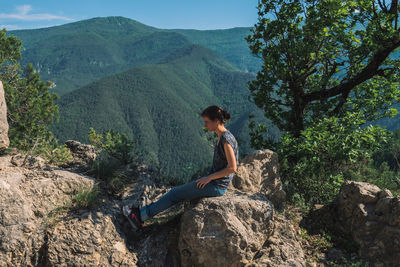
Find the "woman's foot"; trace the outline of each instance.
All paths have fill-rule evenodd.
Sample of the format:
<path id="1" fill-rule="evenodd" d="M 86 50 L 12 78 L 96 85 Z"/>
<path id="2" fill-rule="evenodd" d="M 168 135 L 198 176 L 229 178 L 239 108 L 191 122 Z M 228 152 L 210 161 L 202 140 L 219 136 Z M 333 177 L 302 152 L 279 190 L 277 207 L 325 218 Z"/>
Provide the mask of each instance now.
<path id="1" fill-rule="evenodd" d="M 124 215 L 128 220 L 132 226 L 136 230 L 143 228 L 144 224 L 145 223 L 141 220 L 140 213 L 140 208 L 136 206 L 132 206 L 131 209 L 128 205 L 124 205 L 122 209 Z"/>

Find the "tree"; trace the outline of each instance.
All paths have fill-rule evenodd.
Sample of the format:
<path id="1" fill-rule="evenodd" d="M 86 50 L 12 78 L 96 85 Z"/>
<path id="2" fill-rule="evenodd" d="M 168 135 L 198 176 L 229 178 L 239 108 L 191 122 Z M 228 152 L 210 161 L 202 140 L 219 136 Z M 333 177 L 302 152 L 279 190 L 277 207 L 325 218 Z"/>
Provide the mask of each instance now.
<path id="1" fill-rule="evenodd" d="M 18 62 L 21 58 L 20 50 L 22 42 L 14 36 L 6 37 L 6 29 L 0 30 L 0 80 L 4 82 L 5 97 L 7 105 L 7 118 L 10 126 L 8 133 L 11 147 L 17 147 L 26 150 L 34 146 L 35 143 L 44 136 L 48 136 L 48 132 L 47 128 L 54 120 L 59 121 L 59 113 L 58 106 L 54 103 L 59 96 L 55 93 L 51 93 L 49 90 L 53 83 L 49 82 L 41 81 L 39 73 L 35 72 L 33 66 L 30 62 L 23 71 Z"/>
<path id="2" fill-rule="evenodd" d="M 392 1 L 389 5 L 384 1 L 360 0 L 263 0 L 258 3 L 258 21 L 246 39 L 253 54 L 263 59 L 264 63 L 255 80 L 249 82 L 249 88 L 255 104 L 265 111 L 265 115 L 281 130 L 290 132 L 294 137 L 299 137 L 302 131 L 312 124 L 314 120 L 332 116 L 343 117 L 348 112 L 362 110 L 366 120 L 372 121 L 387 116 L 394 116 L 399 111 L 390 107 L 400 100 L 399 82 L 400 60 L 389 56 L 398 50 L 400 43 L 400 31 L 398 23 L 398 1 Z"/>

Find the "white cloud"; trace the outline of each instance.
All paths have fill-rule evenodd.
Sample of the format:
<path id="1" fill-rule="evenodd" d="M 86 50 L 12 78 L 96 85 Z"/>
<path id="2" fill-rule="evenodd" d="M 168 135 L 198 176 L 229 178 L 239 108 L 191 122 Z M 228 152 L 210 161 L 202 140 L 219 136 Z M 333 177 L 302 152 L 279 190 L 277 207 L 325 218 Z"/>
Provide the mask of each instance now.
<path id="1" fill-rule="evenodd" d="M 73 19 L 71 18 L 44 13 L 28 14 L 31 10 L 32 12 L 32 7 L 29 5 L 23 5 L 15 7 L 17 12 L 14 14 L 10 14 L 0 13 L 0 19 L 16 19 L 26 21 L 32 21 L 51 20 L 61 20 L 72 21 Z"/>

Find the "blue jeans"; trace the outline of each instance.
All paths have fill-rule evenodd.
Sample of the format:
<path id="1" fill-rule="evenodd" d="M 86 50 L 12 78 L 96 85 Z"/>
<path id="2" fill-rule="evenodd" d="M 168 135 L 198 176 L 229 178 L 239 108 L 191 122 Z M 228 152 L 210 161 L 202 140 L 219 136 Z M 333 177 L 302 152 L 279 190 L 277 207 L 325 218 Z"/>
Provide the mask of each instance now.
<path id="1" fill-rule="evenodd" d="M 158 200 L 140 208 L 140 212 L 142 220 L 144 221 L 175 204 L 184 201 L 189 201 L 196 198 L 203 197 L 213 197 L 220 196 L 224 195 L 227 189 L 222 189 L 209 182 L 201 189 L 196 186 L 196 180 L 193 180 L 185 184 L 177 186 L 171 189 Z"/>

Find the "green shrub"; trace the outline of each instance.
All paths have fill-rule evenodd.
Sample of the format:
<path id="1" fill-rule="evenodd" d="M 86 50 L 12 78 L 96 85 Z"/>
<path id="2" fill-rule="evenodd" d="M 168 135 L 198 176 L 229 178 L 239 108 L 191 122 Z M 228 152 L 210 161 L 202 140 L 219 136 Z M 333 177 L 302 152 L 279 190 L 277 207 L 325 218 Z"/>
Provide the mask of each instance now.
<path id="1" fill-rule="evenodd" d="M 89 133 L 89 139 L 93 146 L 98 150 L 104 150 L 111 156 L 121 161 L 122 164 L 126 165 L 133 162 L 138 159 L 137 154 L 134 154 L 135 150 L 134 149 L 135 139 L 129 139 L 125 133 L 121 134 L 111 129 L 102 133 L 103 134 L 97 134 L 91 126 Z"/>
<path id="2" fill-rule="evenodd" d="M 343 181 L 349 178 L 346 174 L 350 172 L 357 173 L 371 160 L 371 155 L 381 147 L 381 144 L 387 142 L 390 132 L 378 126 L 369 126 L 362 129 L 360 127 L 364 122 L 361 113 L 353 113 L 347 112 L 343 118 L 331 117 L 317 120 L 312 126 L 301 132 L 300 138 L 295 138 L 288 133 L 284 134 L 281 139 L 282 141 L 278 146 L 278 151 L 280 162 L 280 170 L 284 186 L 289 195 L 292 199 L 296 197 L 310 203 L 325 203 L 331 201 L 338 192 Z"/>
<path id="3" fill-rule="evenodd" d="M 97 134 L 91 126 L 89 133 L 89 139 L 91 143 L 95 148 L 96 152 L 96 160 L 91 164 L 89 173 L 97 178 L 101 179 L 104 182 L 109 193 L 117 193 L 121 191 L 129 181 L 129 177 L 125 175 L 125 171 L 127 164 L 134 169 L 138 166 L 138 155 L 134 147 L 134 139 L 130 139 L 124 134 L 117 133 L 113 130 L 104 131 L 102 134 Z"/>
<path id="4" fill-rule="evenodd" d="M 73 158 L 72 157 L 71 153 L 66 144 L 60 145 L 59 146 L 58 141 L 52 132 L 48 130 L 47 135 L 42 137 L 38 137 L 35 143 L 30 151 L 33 155 L 37 155 L 41 156 L 48 162 L 52 164 L 59 165 Z"/>

